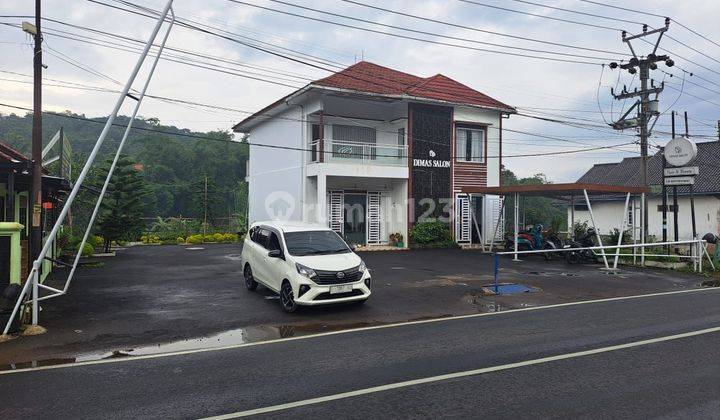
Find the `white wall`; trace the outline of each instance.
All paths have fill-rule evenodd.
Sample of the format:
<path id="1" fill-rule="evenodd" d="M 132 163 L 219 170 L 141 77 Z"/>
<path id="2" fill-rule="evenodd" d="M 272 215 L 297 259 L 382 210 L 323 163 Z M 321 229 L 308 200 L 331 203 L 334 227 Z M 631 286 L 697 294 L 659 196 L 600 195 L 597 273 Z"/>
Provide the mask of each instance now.
<path id="1" fill-rule="evenodd" d="M 490 110 L 466 107 L 455 107 L 454 114 L 454 121 L 461 122 L 468 122 L 488 125 L 487 134 L 487 186 L 499 186 L 500 159 L 498 157 L 500 153 L 500 133 L 499 129 L 500 119 L 500 112 L 494 110 Z"/>
<path id="2" fill-rule="evenodd" d="M 695 201 L 696 229 L 699 237 L 709 232 L 720 234 L 720 198 L 708 196 L 696 196 Z M 618 228 L 623 211 L 624 202 L 601 202 L 593 203 L 591 197 L 591 203 L 597 226 L 602 234 L 609 234 L 613 229 Z M 679 210 L 678 223 L 680 240 L 692 239 L 692 231 L 690 201 L 689 197 L 678 197 Z M 662 212 L 657 210 L 661 202 L 661 198 L 649 198 L 648 203 L 649 235 L 655 236 L 657 241 L 662 239 Z M 575 222 L 590 221 L 589 212 L 575 210 Z M 674 231 L 673 212 L 668 212 L 668 239 L 673 240 Z M 640 225 L 639 212 L 636 216 L 636 225 Z M 568 223 L 571 217 L 568 208 Z M 668 202 L 668 206 L 672 205 L 672 198 Z"/>
<path id="3" fill-rule="evenodd" d="M 271 219 L 276 217 L 289 220 L 302 220 L 304 168 L 303 170 L 304 152 L 300 151 L 285 150 L 250 145 L 249 173 L 249 223 Z M 303 148 L 302 132 L 305 128 L 304 123 L 295 120 L 303 120 L 302 110 L 298 107 L 289 107 L 286 111 L 276 118 L 262 122 L 253 128 L 249 134 L 248 142 L 255 143 Z M 268 214 L 266 207 L 266 202 L 279 200 L 290 201 L 287 208 L 288 212 L 284 217 L 272 213 Z M 286 117 L 294 120 L 282 119 Z"/>

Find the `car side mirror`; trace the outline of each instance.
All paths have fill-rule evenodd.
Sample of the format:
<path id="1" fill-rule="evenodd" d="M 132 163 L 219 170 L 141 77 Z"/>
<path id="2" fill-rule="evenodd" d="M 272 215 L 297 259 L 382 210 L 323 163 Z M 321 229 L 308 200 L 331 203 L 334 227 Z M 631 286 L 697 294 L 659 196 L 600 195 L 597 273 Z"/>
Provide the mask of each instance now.
<path id="1" fill-rule="evenodd" d="M 283 258 L 283 254 L 282 254 L 281 250 L 272 250 L 268 252 L 267 256 L 271 258 Z"/>

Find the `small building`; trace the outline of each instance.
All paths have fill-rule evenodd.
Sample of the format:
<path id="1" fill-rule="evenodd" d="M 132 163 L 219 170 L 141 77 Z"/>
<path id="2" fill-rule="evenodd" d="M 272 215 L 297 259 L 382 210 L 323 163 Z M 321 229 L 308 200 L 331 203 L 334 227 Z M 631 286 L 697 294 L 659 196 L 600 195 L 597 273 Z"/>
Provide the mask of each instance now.
<path id="1" fill-rule="evenodd" d="M 699 238 L 708 233 L 720 234 L 720 141 L 697 142 L 697 156 L 694 163 L 688 165 L 699 167 L 699 173 L 696 177 L 694 187 L 696 228 Z M 576 181 L 582 183 L 597 183 L 627 186 L 640 186 L 640 157 L 630 157 L 616 163 L 596 164 Z M 648 158 L 648 179 L 651 191 L 648 197 L 648 235 L 654 236 L 657 241 L 662 240 L 662 184 L 663 178 L 662 155 L 658 153 Z M 601 234 L 610 234 L 617 226 L 617 222 L 624 212 L 625 195 L 607 195 L 594 197 L 592 207 L 596 225 Z M 680 186 L 678 190 L 678 225 L 679 241 L 692 239 L 690 192 L 690 186 Z M 629 222 L 629 229 L 640 239 L 640 200 L 637 196 L 632 199 L 626 218 Z M 668 240 L 673 240 L 674 231 L 672 187 L 667 187 L 668 201 L 667 199 Z M 590 217 L 585 205 L 576 201 L 574 218 L 576 222 L 589 222 Z"/>
<path id="2" fill-rule="evenodd" d="M 489 241 L 500 208 L 499 197 L 468 193 L 467 187 L 500 186 L 503 119 L 516 112 L 514 108 L 441 74 L 429 77 L 420 77 L 363 61 L 327 77 L 317 80 L 271 104 L 237 124 L 233 131 L 246 134 L 251 149 L 248 169 L 249 195 L 249 222 L 267 219 L 288 219 L 326 224 L 353 243 L 370 246 L 387 244 L 392 233 L 400 233 L 404 239 L 415 222 L 436 218 L 446 222 L 458 243 L 469 244 Z"/>
<path id="3" fill-rule="evenodd" d="M 28 238 L 30 219 L 32 211 L 29 207 L 29 199 L 32 182 L 32 160 L 5 143 L 0 142 L 0 292 L 10 283 L 20 284 L 27 276 L 32 264 L 29 252 Z M 41 229 L 49 231 L 55 220 L 55 215 L 60 209 L 61 201 L 65 194 L 70 188 L 68 181 L 48 174 L 46 170 L 43 170 L 42 191 L 43 198 L 41 218 Z M 52 264 L 49 260 L 42 265 L 41 279 L 44 279 L 52 269 Z M 54 259 L 54 251 L 50 257 Z"/>

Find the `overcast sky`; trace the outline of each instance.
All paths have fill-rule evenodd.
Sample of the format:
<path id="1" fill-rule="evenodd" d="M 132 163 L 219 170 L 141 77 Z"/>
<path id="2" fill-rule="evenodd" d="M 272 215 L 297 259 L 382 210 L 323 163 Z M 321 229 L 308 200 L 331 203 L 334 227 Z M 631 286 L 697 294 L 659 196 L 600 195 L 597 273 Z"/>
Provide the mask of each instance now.
<path id="1" fill-rule="evenodd" d="M 609 88 L 638 82 L 626 72 L 605 68 L 601 79 L 601 66 L 539 60 L 414 41 L 284 15 L 225 0 L 175 0 L 177 16 L 271 44 L 346 66 L 363 59 L 423 77 L 441 73 L 528 113 L 557 119 L 580 118 L 595 126 L 618 116 L 623 103 L 611 100 Z M 551 50 L 601 58 L 578 60 L 601 62 L 619 58 L 628 51 L 618 31 L 585 26 L 490 8 L 455 0 L 361 0 L 365 3 L 468 27 L 606 51 L 598 52 L 542 44 L 422 21 L 375 10 L 337 0 L 287 0 L 293 4 L 437 34 L 532 49 Z M 220 57 L 231 62 L 221 63 L 199 59 L 211 67 L 221 64 L 236 73 L 282 83 L 286 86 L 198 68 L 171 61 L 161 61 L 149 90 L 151 94 L 221 106 L 240 111 L 255 111 L 313 79 L 324 77 L 330 73 L 187 28 L 177 27 L 170 34 L 169 46 Z M 691 134 L 713 135 L 720 113 L 720 47 L 673 23 L 668 34 L 684 44 L 665 38 L 661 45 L 671 51 L 677 66 L 669 69 L 662 62 L 652 76 L 670 83 L 660 97 L 660 110 L 688 111 L 692 119 Z M 61 37 L 63 31 L 92 37 L 105 44 L 109 37 L 46 21 L 44 64 L 49 65 L 43 76 L 52 79 L 119 90 L 118 84 L 91 71 L 124 83 L 138 55 Z M 505 122 L 505 128 L 569 140 L 562 141 L 506 131 L 503 152 L 507 155 L 541 153 L 633 142 L 632 132 L 618 133 L 598 127 L 579 128 L 515 115 Z M 43 17 L 145 40 L 154 26 L 151 20 L 84 0 L 43 0 Z M 31 78 L 22 75 L 32 75 L 32 49 L 29 37 L 18 28 L 0 24 L 0 102 L 29 107 L 32 103 Z M 554 156 L 504 158 L 504 163 L 521 177 L 543 171 L 554 182 L 573 181 L 594 163 L 616 161 L 638 150 L 638 146 L 625 147 L 628 153 L 613 149 Z M 670 17 L 720 44 L 717 22 L 720 6 L 718 0 L 662 0 L 626 2 L 602 1 Z M 226 130 L 248 114 L 176 105 L 148 98 L 143 104 L 140 115 L 159 118 L 162 123 L 198 130 Z M 111 110 L 117 94 L 49 86 L 44 87 L 44 110 L 70 110 L 90 116 L 106 116 Z M 640 25 L 548 9 L 516 0 L 475 0 L 480 3 L 554 17 L 641 32 Z M 658 26 L 664 23 L 662 18 L 613 9 L 576 0 L 533 0 L 538 3 Z M 264 0 L 246 0 L 253 4 L 395 33 L 404 32 L 351 21 Z M 0 15 L 33 15 L 33 0 L 0 2 Z M 477 48 L 503 50 L 499 47 L 405 32 L 406 35 Z M 669 111 L 657 122 L 656 131 L 669 131 Z M 140 4 L 160 10 L 164 0 L 136 0 Z M 1 17 L 0 22 L 19 25 L 23 18 Z M 669 136 L 658 132 L 652 142 L 663 145 Z M 638 54 L 647 52 L 648 46 L 637 42 Z M 694 73 L 684 77 L 678 66 Z M 121 111 L 129 115 L 132 100 Z M 2 114 L 20 111 L 0 107 Z M 675 75 L 672 79 L 659 70 L 665 70 Z M 238 62 L 256 67 L 239 67 Z M 100 0 L 118 6 L 113 0 Z"/>

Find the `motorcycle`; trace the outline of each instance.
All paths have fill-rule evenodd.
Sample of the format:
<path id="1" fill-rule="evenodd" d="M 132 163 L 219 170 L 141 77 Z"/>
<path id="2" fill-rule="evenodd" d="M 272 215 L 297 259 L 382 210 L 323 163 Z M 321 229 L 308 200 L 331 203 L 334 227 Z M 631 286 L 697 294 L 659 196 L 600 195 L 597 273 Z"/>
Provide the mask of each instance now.
<path id="1" fill-rule="evenodd" d="M 558 249 L 562 247 L 562 241 L 556 234 L 552 233 L 544 235 L 542 224 L 536 224 L 533 228 L 520 231 L 517 236 L 518 250 L 519 251 L 550 249 Z M 515 247 L 515 241 L 513 237 L 506 238 L 505 247 L 506 251 L 514 251 Z M 542 254 L 545 259 L 548 260 L 552 259 L 553 253 L 549 252 Z"/>
<path id="2" fill-rule="evenodd" d="M 583 249 L 583 250 L 565 252 L 565 259 L 570 264 L 574 264 L 586 262 L 597 263 L 598 259 L 597 254 L 592 250 Z M 596 246 L 593 239 L 596 235 L 596 230 L 590 226 L 585 233 L 575 240 L 571 240 L 568 244 L 564 245 L 563 249 L 582 248 L 592 247 Z"/>

